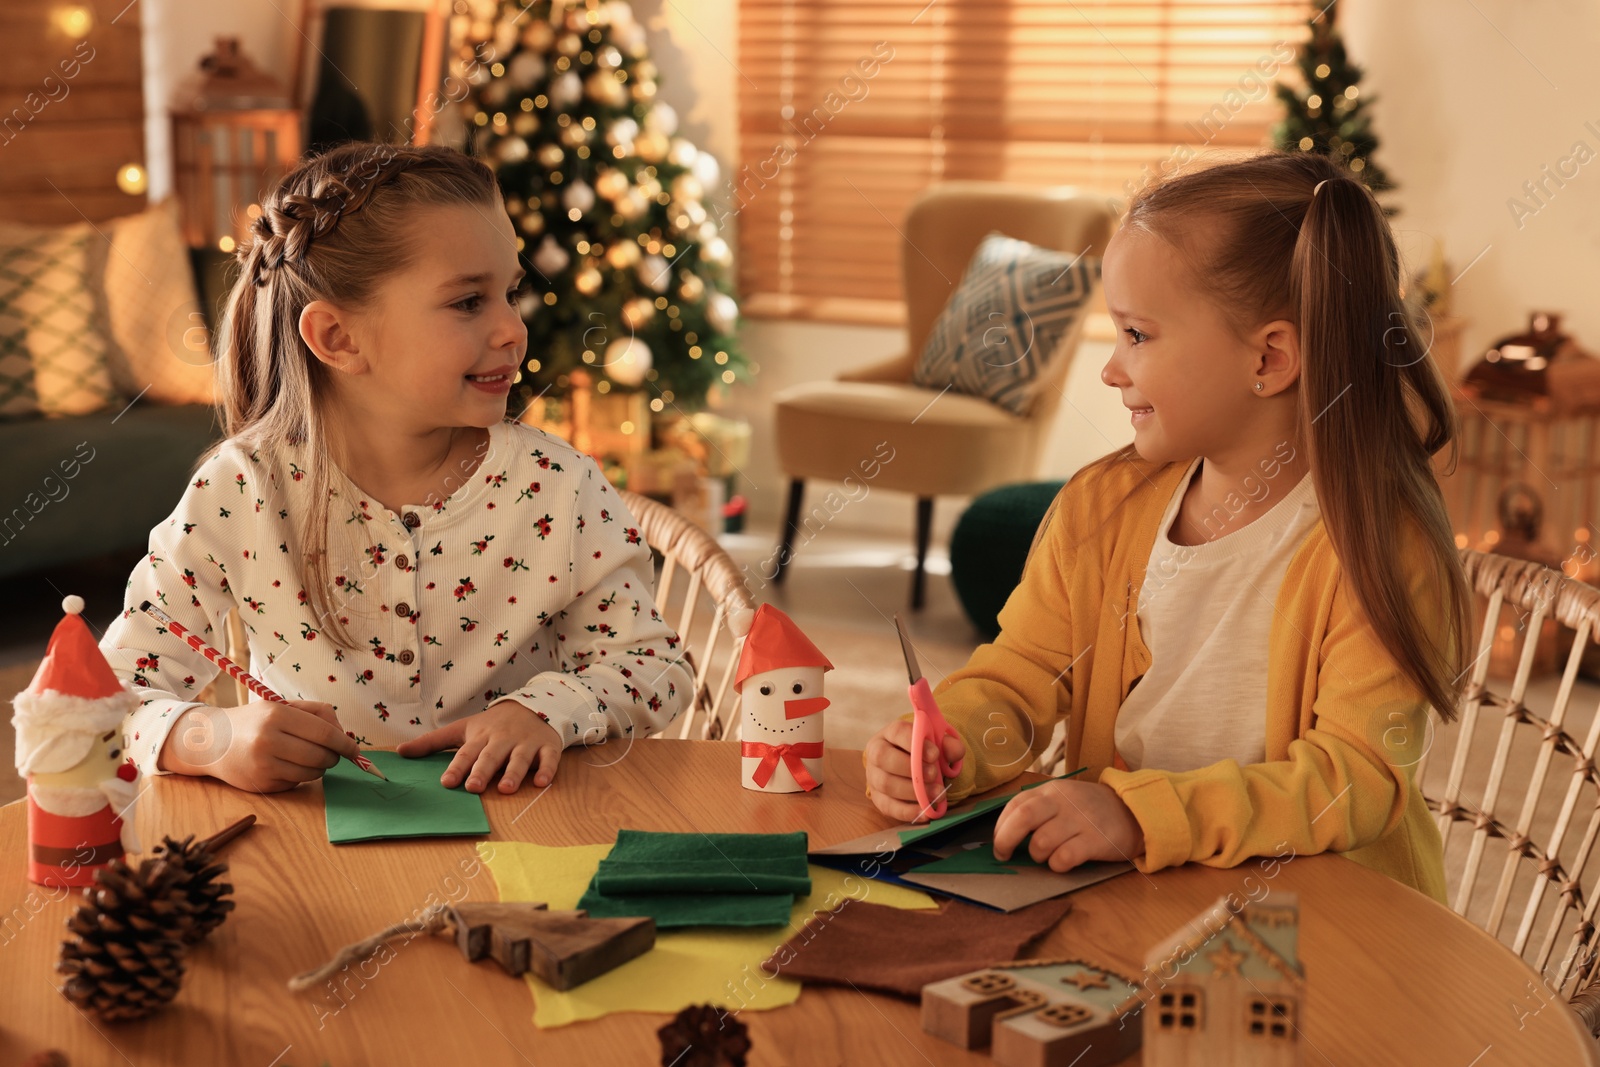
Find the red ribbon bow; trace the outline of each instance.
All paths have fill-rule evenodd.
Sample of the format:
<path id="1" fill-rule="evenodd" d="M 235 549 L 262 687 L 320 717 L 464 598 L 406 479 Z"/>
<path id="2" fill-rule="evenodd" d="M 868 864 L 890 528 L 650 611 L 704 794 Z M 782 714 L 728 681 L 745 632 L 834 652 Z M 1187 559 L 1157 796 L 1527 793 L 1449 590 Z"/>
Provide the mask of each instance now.
<path id="1" fill-rule="evenodd" d="M 761 742 L 743 741 L 741 745 L 741 756 L 761 759 L 751 778 L 758 787 L 765 788 L 770 780 L 780 759 L 785 763 L 799 785 L 805 792 L 817 788 L 819 784 L 804 767 L 801 758 L 821 758 L 824 753 L 823 742 L 813 742 L 773 745 Z"/>

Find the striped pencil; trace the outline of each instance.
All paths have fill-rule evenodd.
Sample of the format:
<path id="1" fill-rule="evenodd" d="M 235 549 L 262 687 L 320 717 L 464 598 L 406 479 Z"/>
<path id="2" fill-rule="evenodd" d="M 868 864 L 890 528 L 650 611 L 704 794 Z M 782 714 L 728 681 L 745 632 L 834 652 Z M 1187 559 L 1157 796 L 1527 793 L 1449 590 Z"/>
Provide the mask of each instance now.
<path id="1" fill-rule="evenodd" d="M 284 704 L 289 702 L 244 670 L 217 650 L 206 643 L 149 601 L 143 601 L 140 606 L 140 610 L 152 616 L 176 636 L 182 639 L 191 647 L 262 699 Z M 366 757 L 358 753 L 352 760 L 361 769 L 386 781 L 387 777 Z"/>

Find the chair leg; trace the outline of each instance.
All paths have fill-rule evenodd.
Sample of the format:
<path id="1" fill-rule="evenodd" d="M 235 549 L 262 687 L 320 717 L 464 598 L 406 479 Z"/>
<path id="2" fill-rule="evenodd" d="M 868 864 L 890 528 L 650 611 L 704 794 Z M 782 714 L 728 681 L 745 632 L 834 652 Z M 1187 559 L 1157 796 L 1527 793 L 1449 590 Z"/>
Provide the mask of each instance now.
<path id="1" fill-rule="evenodd" d="M 792 554 L 795 536 L 798 528 L 804 493 L 804 479 L 796 478 L 791 480 L 787 507 L 787 512 L 777 558 L 777 568 L 772 579 L 775 585 L 782 585 L 784 576 Z"/>
<path id="2" fill-rule="evenodd" d="M 912 581 L 911 607 L 915 611 L 921 611 L 925 602 L 925 565 L 931 530 L 934 499 L 930 497 L 918 497 L 916 504 L 916 564 Z"/>

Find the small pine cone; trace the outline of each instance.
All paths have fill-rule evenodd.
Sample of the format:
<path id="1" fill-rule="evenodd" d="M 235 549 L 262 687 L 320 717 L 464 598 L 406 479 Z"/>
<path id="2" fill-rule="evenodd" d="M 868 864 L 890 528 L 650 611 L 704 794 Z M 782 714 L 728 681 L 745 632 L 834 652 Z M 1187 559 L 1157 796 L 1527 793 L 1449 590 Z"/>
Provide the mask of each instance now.
<path id="1" fill-rule="evenodd" d="M 165 858 L 181 872 L 178 882 L 180 896 L 193 924 L 185 939 L 187 944 L 197 944 L 223 922 L 236 903 L 228 896 L 233 890 L 231 883 L 217 881 L 229 869 L 204 843 L 196 844 L 192 835 L 180 841 L 167 836 L 155 851 L 156 856 Z"/>
<path id="2" fill-rule="evenodd" d="M 174 998 L 178 991 L 184 970 L 185 938 L 195 926 L 182 894 L 180 869 L 159 858 L 145 859 L 135 868 L 118 859 L 95 873 L 95 885 L 87 890 L 87 902 L 80 906 L 66 924 L 77 939 L 63 942 L 57 971 L 69 977 L 60 991 L 79 1008 L 109 1022 L 140 1018 Z"/>
<path id="3" fill-rule="evenodd" d="M 707 1004 L 687 1007 L 677 1014 L 672 1022 L 657 1030 L 662 1046 L 662 1067 L 744 1067 L 751 1047 L 746 1025 L 716 1006 Z"/>

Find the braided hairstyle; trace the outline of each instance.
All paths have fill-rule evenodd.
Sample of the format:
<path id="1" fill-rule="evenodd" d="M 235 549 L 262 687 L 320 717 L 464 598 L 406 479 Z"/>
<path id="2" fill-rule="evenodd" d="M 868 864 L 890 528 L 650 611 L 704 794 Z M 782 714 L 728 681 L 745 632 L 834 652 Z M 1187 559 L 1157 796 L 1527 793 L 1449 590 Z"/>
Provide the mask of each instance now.
<path id="1" fill-rule="evenodd" d="M 1401 303 L 1401 259 L 1382 208 L 1369 189 L 1333 160 L 1316 153 L 1270 151 L 1181 173 L 1140 190 L 1132 199 L 1122 225 L 1161 239 L 1175 250 L 1195 288 L 1206 295 L 1241 340 L 1263 323 L 1282 318 L 1298 325 L 1301 352 L 1296 446 L 1306 448 L 1327 534 L 1361 611 L 1396 664 L 1446 722 L 1454 718 L 1466 680 L 1471 600 L 1432 457 L 1457 439 L 1457 416 L 1445 379 L 1427 353 L 1431 330 Z M 1435 568 L 1423 592 L 1413 596 L 1396 547 L 1408 530 L 1427 546 Z M 1129 458 L 1131 446 L 1095 462 Z M 1369 740 L 1389 736 L 1380 723 Z"/>
<path id="2" fill-rule="evenodd" d="M 415 256 L 410 237 L 417 207 L 472 205 L 503 211 L 497 180 L 485 163 L 443 146 L 400 146 L 350 141 L 302 161 L 264 195 L 248 241 L 237 250 L 239 272 L 229 294 L 217 337 L 218 401 L 227 438 L 267 453 L 284 446 L 303 452 L 308 505 L 297 530 L 303 582 L 316 627 L 342 648 L 354 647 L 340 618 L 342 591 L 332 584 L 328 535 L 331 494 L 354 491 L 328 455 L 326 396 L 330 372 L 302 340 L 298 323 L 304 307 L 319 299 L 350 310 L 369 305 L 385 278 L 408 267 Z M 361 560 L 359 546 L 352 545 L 351 560 Z M 221 447 L 219 443 L 200 460 L 202 464 Z"/>

